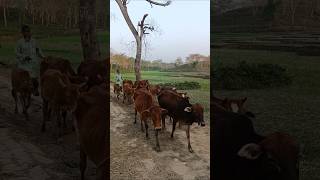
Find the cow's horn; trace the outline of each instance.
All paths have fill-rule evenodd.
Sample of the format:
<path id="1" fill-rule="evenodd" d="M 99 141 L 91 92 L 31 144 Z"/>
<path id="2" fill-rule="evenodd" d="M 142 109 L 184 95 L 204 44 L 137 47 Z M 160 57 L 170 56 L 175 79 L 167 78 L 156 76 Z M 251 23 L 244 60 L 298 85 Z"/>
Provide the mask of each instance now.
<path id="1" fill-rule="evenodd" d="M 183 110 L 186 112 L 191 112 L 192 111 L 192 107 L 187 107 Z"/>

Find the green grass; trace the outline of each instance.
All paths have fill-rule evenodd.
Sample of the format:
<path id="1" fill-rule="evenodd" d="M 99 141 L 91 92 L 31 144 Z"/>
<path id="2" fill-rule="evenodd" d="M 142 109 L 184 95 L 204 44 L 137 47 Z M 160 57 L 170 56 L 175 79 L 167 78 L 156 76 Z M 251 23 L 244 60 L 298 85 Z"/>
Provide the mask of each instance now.
<path id="1" fill-rule="evenodd" d="M 141 73 L 142 75 L 142 79 L 147 79 L 152 84 L 174 82 L 195 81 L 200 83 L 201 88 L 196 90 L 181 90 L 181 92 L 187 92 L 190 99 L 191 103 L 200 103 L 204 106 L 205 110 L 205 118 L 206 122 L 208 122 L 210 118 L 209 111 L 210 113 L 210 80 L 208 79 L 199 78 L 195 77 L 185 77 L 183 73 L 184 72 L 179 73 L 175 72 L 171 72 L 149 71 L 143 71 Z M 126 73 L 122 74 L 124 79 L 135 80 L 135 76 L 134 73 Z M 111 76 L 111 81 L 114 81 L 115 77 L 115 73 L 111 71 L 110 78 Z"/>
<path id="2" fill-rule="evenodd" d="M 229 49 L 213 49 L 213 59 L 227 65 L 233 66 L 239 62 L 244 60 L 248 62 L 263 63 L 273 63 L 287 68 L 289 73 L 293 78 L 293 82 L 290 86 L 278 88 L 273 88 L 257 90 L 251 90 L 229 91 L 223 90 L 219 91 L 215 91 L 215 95 L 222 97 L 248 97 L 247 108 L 256 114 L 257 118 L 254 122 L 255 128 L 259 133 L 266 134 L 278 131 L 286 132 L 297 138 L 302 148 L 301 170 L 300 179 L 305 180 L 316 180 L 320 179 L 320 133 L 319 129 L 320 105 L 319 107 L 320 99 L 319 93 L 320 91 L 320 57 L 307 57 L 299 56 L 294 53 L 283 52 Z"/>
<path id="3" fill-rule="evenodd" d="M 48 55 L 54 56 L 63 57 L 71 61 L 71 62 L 75 68 L 83 59 L 81 43 L 80 42 L 80 35 L 76 32 L 72 32 L 64 34 L 63 32 L 59 32 L 58 30 L 54 29 L 56 35 L 50 35 L 53 30 L 49 28 L 47 31 L 44 29 L 34 29 L 33 33 L 41 48 L 45 56 L 50 56 Z M 1 56 L 0 61 L 9 64 L 11 64 L 15 58 L 15 49 L 17 38 L 18 37 L 20 38 L 19 32 L 15 32 L 9 28 L 6 33 L 11 35 L 18 36 L 8 41 L 0 41 L 1 45 L 0 52 Z M 109 42 L 109 33 L 105 31 L 98 33 L 98 40 L 100 43 L 100 49 L 103 57 L 107 57 L 107 51 L 105 50 L 108 46 Z M 45 36 L 46 33 L 49 36 Z"/>

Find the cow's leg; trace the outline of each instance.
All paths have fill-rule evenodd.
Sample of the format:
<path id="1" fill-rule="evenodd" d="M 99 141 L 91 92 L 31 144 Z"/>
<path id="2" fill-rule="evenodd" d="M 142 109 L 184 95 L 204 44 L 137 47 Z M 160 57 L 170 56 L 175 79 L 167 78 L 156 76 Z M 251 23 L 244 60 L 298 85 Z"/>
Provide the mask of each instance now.
<path id="1" fill-rule="evenodd" d="M 20 101 L 22 105 L 23 113 L 25 116 L 26 120 L 28 120 L 28 117 L 26 109 L 27 104 L 27 100 L 24 94 L 20 94 L 19 99 L 20 97 Z"/>
<path id="2" fill-rule="evenodd" d="M 188 143 L 188 149 L 190 153 L 193 153 L 193 150 L 191 146 L 190 139 L 190 125 L 188 125 L 186 132 Z"/>
<path id="3" fill-rule="evenodd" d="M 123 97 L 123 103 L 124 105 L 126 95 L 125 94 L 124 92 Z"/>
<path id="4" fill-rule="evenodd" d="M 135 119 L 134 124 L 136 124 L 136 122 L 137 110 L 135 108 Z"/>
<path id="5" fill-rule="evenodd" d="M 85 153 L 86 152 L 82 152 L 84 151 L 80 149 L 80 166 L 81 176 L 81 180 L 84 180 L 86 167 L 87 165 L 87 157 Z"/>
<path id="6" fill-rule="evenodd" d="M 173 136 L 175 129 L 176 125 L 176 121 L 177 120 L 173 119 L 172 129 L 171 138 L 173 138 Z"/>
<path id="7" fill-rule="evenodd" d="M 143 121 L 142 117 L 140 117 L 141 127 L 141 129 L 142 133 L 144 131 L 143 126 Z"/>
<path id="8" fill-rule="evenodd" d="M 63 111 L 62 113 L 63 125 L 63 134 L 65 130 L 67 128 L 66 119 L 67 115 L 67 111 Z"/>
<path id="9" fill-rule="evenodd" d="M 156 151 L 158 151 L 159 153 L 160 149 L 160 148 L 158 136 L 159 129 L 157 129 L 155 130 L 156 144 Z"/>
<path id="10" fill-rule="evenodd" d="M 146 119 L 142 122 L 144 122 L 146 133 L 146 138 L 148 139 L 149 138 L 148 133 L 148 124 Z"/>
<path id="11" fill-rule="evenodd" d="M 29 120 L 29 117 L 28 110 L 30 106 L 31 102 L 31 95 L 27 95 L 25 98 L 25 102 L 24 107 L 25 111 L 24 109 L 25 113 L 24 112 L 25 115 L 25 119 L 28 120 Z"/>
<path id="12" fill-rule="evenodd" d="M 48 101 L 47 101 L 43 99 L 43 115 L 42 130 L 40 131 L 45 132 L 45 126 L 47 118 L 48 110 Z"/>
<path id="13" fill-rule="evenodd" d="M 162 130 L 165 130 L 166 129 L 165 125 L 165 121 L 166 115 L 164 113 L 161 118 L 162 120 Z"/>
<path id="14" fill-rule="evenodd" d="M 12 88 L 11 93 L 15 101 L 15 114 L 19 113 L 18 112 L 18 103 L 17 92 L 13 89 Z"/>
<path id="15" fill-rule="evenodd" d="M 62 117 L 61 114 L 61 110 L 59 109 L 56 114 L 57 114 L 57 129 L 58 127 L 57 136 L 57 142 L 60 143 L 62 139 L 61 140 L 62 134 L 62 125 L 61 121 Z"/>
<path id="16" fill-rule="evenodd" d="M 50 121 L 51 113 L 52 113 L 52 109 L 48 107 L 47 112 L 47 121 Z"/>

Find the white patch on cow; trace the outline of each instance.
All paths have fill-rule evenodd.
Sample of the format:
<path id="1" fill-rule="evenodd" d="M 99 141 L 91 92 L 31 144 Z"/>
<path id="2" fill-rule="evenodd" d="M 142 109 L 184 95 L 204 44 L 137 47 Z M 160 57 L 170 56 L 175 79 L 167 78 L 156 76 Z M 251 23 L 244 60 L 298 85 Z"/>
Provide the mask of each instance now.
<path id="1" fill-rule="evenodd" d="M 231 106 L 230 104 L 232 111 L 232 112 L 237 113 L 239 110 L 239 108 L 237 104 L 235 103 L 231 103 Z"/>
<path id="2" fill-rule="evenodd" d="M 254 143 L 250 143 L 248 144 L 247 144 L 243 146 L 242 147 L 238 152 L 238 156 L 251 160 L 255 160 L 256 159 L 261 155 L 262 151 L 259 145 Z"/>
<path id="3" fill-rule="evenodd" d="M 183 92 L 182 96 L 184 99 L 186 97 L 184 93 Z"/>
<path id="4" fill-rule="evenodd" d="M 186 112 L 191 112 L 192 110 L 192 108 L 191 107 L 187 107 L 183 110 Z"/>

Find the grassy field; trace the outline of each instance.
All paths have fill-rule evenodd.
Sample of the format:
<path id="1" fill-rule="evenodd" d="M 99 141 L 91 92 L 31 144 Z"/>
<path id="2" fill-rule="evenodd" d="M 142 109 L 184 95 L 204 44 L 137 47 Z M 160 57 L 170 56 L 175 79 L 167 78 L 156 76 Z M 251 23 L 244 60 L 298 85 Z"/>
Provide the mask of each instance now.
<path id="1" fill-rule="evenodd" d="M 239 62 L 244 60 L 248 62 L 263 63 L 272 63 L 280 65 L 287 68 L 289 73 L 293 77 L 293 81 L 292 85 L 286 87 L 278 88 L 255 90 L 229 91 L 223 90 L 215 91 L 215 95 L 222 97 L 248 97 L 247 108 L 256 114 L 257 118 L 254 122 L 255 129 L 260 133 L 265 134 L 271 133 L 277 131 L 287 132 L 297 138 L 301 146 L 302 152 L 302 157 L 300 163 L 301 172 L 300 179 L 305 180 L 320 180 L 320 130 L 319 132 L 320 124 L 319 120 L 320 114 L 320 98 L 319 94 L 320 90 L 320 57 L 307 57 L 299 56 L 294 53 L 283 52 L 229 49 L 213 49 L 213 58 L 221 63 L 232 66 Z"/>
<path id="2" fill-rule="evenodd" d="M 74 67 L 75 67 L 83 60 L 82 51 L 80 40 L 80 34 L 74 30 L 67 32 L 58 29 L 52 28 L 44 29 L 46 28 L 32 28 L 33 36 L 38 42 L 45 56 L 51 55 L 65 58 L 71 61 Z M 15 53 L 16 41 L 21 38 L 21 36 L 17 29 L 10 28 L 5 30 L 0 33 L 0 42 L 1 46 L 0 51 L 0 62 L 11 64 L 15 57 Z M 107 57 L 107 51 L 106 49 L 109 42 L 109 36 L 108 32 L 104 31 L 100 31 L 98 34 L 98 40 L 100 43 L 100 49 L 103 57 Z"/>
<path id="3" fill-rule="evenodd" d="M 178 82 L 191 81 L 195 81 L 200 83 L 201 88 L 196 90 L 183 90 L 183 92 L 187 92 L 190 99 L 191 103 L 200 103 L 204 106 L 205 110 L 205 121 L 209 123 L 210 115 L 210 81 L 209 79 L 205 79 L 193 77 L 186 77 L 183 72 L 170 72 L 148 71 L 143 71 L 142 74 L 142 79 L 148 79 L 151 84 L 165 83 L 170 82 Z M 123 74 L 123 76 L 124 80 L 125 79 L 135 80 L 135 76 L 134 73 L 127 73 Z M 110 78 L 111 76 L 111 81 L 114 81 L 115 77 L 115 73 L 111 71 Z"/>

